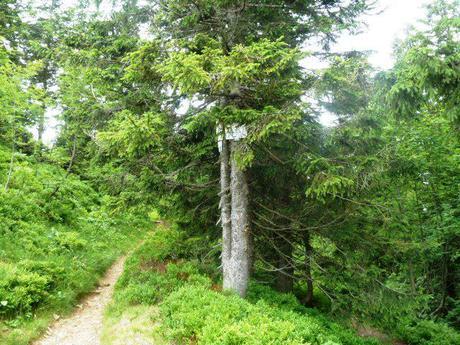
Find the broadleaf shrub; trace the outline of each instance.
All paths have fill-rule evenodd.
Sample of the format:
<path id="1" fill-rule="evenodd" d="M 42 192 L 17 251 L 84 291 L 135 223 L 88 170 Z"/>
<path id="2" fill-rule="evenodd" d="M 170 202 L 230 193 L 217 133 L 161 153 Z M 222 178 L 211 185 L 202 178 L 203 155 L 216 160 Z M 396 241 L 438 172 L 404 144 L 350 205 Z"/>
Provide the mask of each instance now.
<path id="1" fill-rule="evenodd" d="M 131 305 L 143 304 L 147 305 L 160 304 L 162 328 L 165 338 L 180 344 L 193 343 L 209 345 L 233 345 L 237 344 L 260 345 L 268 344 L 313 345 L 373 345 L 378 344 L 377 340 L 360 338 L 351 330 L 339 325 L 317 311 L 303 307 L 292 294 L 279 294 L 267 286 L 252 283 L 246 301 L 231 293 L 222 292 L 220 285 L 210 279 L 206 273 L 209 270 L 194 258 L 193 248 L 182 231 L 176 227 L 160 226 L 132 255 L 127 261 L 124 272 L 116 286 L 114 300 L 111 309 L 112 313 L 121 313 Z"/>
<path id="2" fill-rule="evenodd" d="M 329 321 L 330 326 L 324 324 L 324 320 L 318 320 L 314 317 L 280 308 L 268 304 L 262 300 L 253 304 L 234 295 L 215 292 L 203 286 L 195 286 L 187 285 L 175 291 L 168 296 L 161 305 L 161 313 L 163 317 L 165 332 L 170 339 L 183 343 L 190 339 L 196 339 L 198 344 L 230 345 L 237 344 L 259 345 L 266 344 L 292 344 L 343 345 L 348 344 L 352 345 L 379 344 L 376 340 L 362 339 L 351 332 Z"/>
<path id="3" fill-rule="evenodd" d="M 6 189 L 6 177 L 9 173 L 11 153 L 0 145 L 0 324 L 1 344 L 5 338 L 6 344 L 25 344 L 35 331 L 30 331 L 35 327 L 44 327 L 40 320 L 47 319 L 50 314 L 65 312 L 71 308 L 79 296 L 92 290 L 99 277 L 120 254 L 125 251 L 143 235 L 150 223 L 147 218 L 127 211 L 121 215 L 110 214 L 100 195 L 87 183 L 74 174 L 67 175 L 65 170 L 57 166 L 38 162 L 31 156 L 16 154 L 9 183 Z"/>
<path id="4" fill-rule="evenodd" d="M 413 345 L 445 345 L 460 344 L 460 334 L 456 332 L 445 323 L 430 321 L 432 320 L 424 320 L 407 325 L 404 325 L 398 330 L 404 340 Z"/>

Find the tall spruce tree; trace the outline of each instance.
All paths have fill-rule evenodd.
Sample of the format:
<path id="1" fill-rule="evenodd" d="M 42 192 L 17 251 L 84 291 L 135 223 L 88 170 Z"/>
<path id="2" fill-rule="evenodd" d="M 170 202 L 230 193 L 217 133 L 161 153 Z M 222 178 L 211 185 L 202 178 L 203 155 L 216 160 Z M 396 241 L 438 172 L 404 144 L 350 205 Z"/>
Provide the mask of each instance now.
<path id="1" fill-rule="evenodd" d="M 194 115 L 188 117 L 189 126 L 206 118 L 215 130 L 219 130 L 222 143 L 220 158 L 220 197 L 221 221 L 223 230 L 222 257 L 224 288 L 236 290 L 241 296 L 245 295 L 253 258 L 251 214 L 249 208 L 251 198 L 250 185 L 258 182 L 249 180 L 248 169 L 256 161 L 254 145 L 265 145 L 275 134 L 288 131 L 296 121 L 301 121 L 303 110 L 300 100 L 305 85 L 299 62 L 301 56 L 298 49 L 306 39 L 321 39 L 325 42 L 334 38 L 340 30 L 354 27 L 356 16 L 366 9 L 366 1 L 338 1 L 206 1 L 194 2 L 176 0 L 158 2 L 159 11 L 154 18 L 155 29 L 165 49 L 170 51 L 166 60 L 159 65 L 157 70 L 163 82 L 169 82 L 176 90 L 177 94 L 191 101 L 198 100 L 203 104 L 200 111 L 194 110 Z M 247 138 L 236 140 L 233 131 L 247 132 Z"/>

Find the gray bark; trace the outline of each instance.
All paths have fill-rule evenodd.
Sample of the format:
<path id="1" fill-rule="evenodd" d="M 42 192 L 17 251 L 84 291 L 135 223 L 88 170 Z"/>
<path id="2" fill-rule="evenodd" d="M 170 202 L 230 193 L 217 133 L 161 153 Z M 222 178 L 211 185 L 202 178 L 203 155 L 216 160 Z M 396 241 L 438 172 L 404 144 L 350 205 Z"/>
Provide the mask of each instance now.
<path id="1" fill-rule="evenodd" d="M 6 183 L 5 182 L 4 190 L 7 191 L 8 189 L 11 178 L 13 172 L 13 168 L 15 151 L 15 131 L 13 128 L 13 136 L 12 143 L 11 156 L 9 166 Z"/>
<path id="2" fill-rule="evenodd" d="M 38 126 L 38 141 L 41 146 L 43 143 L 43 136 L 45 129 L 45 123 L 46 105 L 44 102 L 43 105 L 42 109 L 43 113 L 40 116 Z M 48 83 L 46 77 L 45 78 L 43 82 L 43 88 L 46 94 L 48 93 Z M 49 73 L 46 65 L 44 70 L 46 75 Z"/>
<path id="3" fill-rule="evenodd" d="M 39 119 L 38 130 L 38 141 L 41 145 L 43 141 L 43 136 L 45 129 L 45 114 L 41 115 Z M 45 111 L 44 109 L 43 111 Z"/>
<path id="4" fill-rule="evenodd" d="M 245 173 L 238 165 L 234 157 L 237 150 L 237 143 L 232 141 L 230 144 L 231 154 L 231 219 L 232 235 L 231 258 L 228 268 L 228 284 L 226 287 L 235 291 L 243 298 L 246 294 L 249 282 L 251 259 L 250 236 L 249 213 L 248 215 L 249 203 L 249 193 L 247 181 Z"/>
<path id="5" fill-rule="evenodd" d="M 220 205 L 221 213 L 222 235 L 222 259 L 223 281 L 223 288 L 226 289 L 231 288 L 228 269 L 231 258 L 232 238 L 231 216 L 230 193 L 230 155 L 229 142 L 225 138 L 225 130 L 222 130 L 223 137 L 222 144 L 222 150 L 220 154 Z"/>

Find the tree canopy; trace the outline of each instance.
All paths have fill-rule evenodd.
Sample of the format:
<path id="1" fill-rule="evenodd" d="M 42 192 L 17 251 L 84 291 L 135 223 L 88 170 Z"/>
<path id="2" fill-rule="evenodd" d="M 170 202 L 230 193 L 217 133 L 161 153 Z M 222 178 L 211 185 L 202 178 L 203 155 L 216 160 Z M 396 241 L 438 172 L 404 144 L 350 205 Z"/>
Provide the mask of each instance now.
<path id="1" fill-rule="evenodd" d="M 262 282 L 284 293 L 291 293 L 307 308 L 315 307 L 336 316 L 348 315 L 391 332 L 412 344 L 439 344 L 434 335 L 441 329 L 455 337 L 460 325 L 460 134 L 460 1 L 437 0 L 427 7 L 427 15 L 422 28 L 409 30 L 406 38 L 395 45 L 395 66 L 380 72 L 368 62 L 367 52 L 351 51 L 339 54 L 330 49 L 343 32 L 354 34 L 361 28 L 361 15 L 373 9 L 373 2 L 364 0 L 194 0 L 114 1 L 110 11 L 101 11 L 99 2 L 77 1 L 71 7 L 54 0 L 6 0 L 0 4 L 0 149 L 9 154 L 0 167 L 4 193 L 18 184 L 14 168 L 25 154 L 33 163 L 59 166 L 65 173 L 40 187 L 45 203 L 67 202 L 67 184 L 79 178 L 94 192 L 105 196 L 96 203 L 116 213 L 134 208 L 145 215 L 154 208 L 164 220 L 174 223 L 199 263 L 213 262 L 213 274 L 227 288 L 245 297 L 252 281 Z M 42 142 L 48 113 L 55 109 L 61 127 L 52 148 Z M 327 68 L 302 68 L 304 58 L 312 54 L 322 57 Z M 327 111 L 338 119 L 332 128 L 321 124 L 320 115 Z"/>

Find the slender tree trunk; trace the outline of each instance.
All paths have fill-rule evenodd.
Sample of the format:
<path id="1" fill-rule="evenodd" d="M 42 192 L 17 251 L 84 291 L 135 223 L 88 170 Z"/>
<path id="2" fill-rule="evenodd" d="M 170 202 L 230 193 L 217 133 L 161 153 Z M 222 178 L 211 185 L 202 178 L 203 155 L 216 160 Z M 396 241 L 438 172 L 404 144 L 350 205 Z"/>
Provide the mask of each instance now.
<path id="1" fill-rule="evenodd" d="M 220 188 L 221 186 L 220 197 L 221 220 L 222 228 L 222 259 L 223 281 L 223 288 L 227 289 L 232 287 L 229 271 L 229 265 L 232 253 L 232 234 L 231 215 L 230 192 L 230 154 L 229 143 L 225 138 L 225 131 L 223 127 L 222 132 L 222 149 L 220 155 Z"/>
<path id="2" fill-rule="evenodd" d="M 14 128 L 13 130 L 12 147 L 11 152 L 11 156 L 8 171 L 6 182 L 4 188 L 5 191 L 7 191 L 9 187 L 9 185 L 13 171 L 14 160 L 15 150 L 15 134 L 16 132 Z"/>
<path id="3" fill-rule="evenodd" d="M 45 114 L 42 114 L 39 119 L 38 130 L 38 140 L 41 145 L 43 141 L 43 135 L 45 128 Z M 47 110 L 43 109 L 44 112 Z"/>
<path id="4" fill-rule="evenodd" d="M 68 167 L 67 168 L 66 173 L 64 177 L 64 181 L 70 174 L 75 160 L 76 154 L 76 139 L 74 138 L 72 151 L 71 156 Z M 52 193 L 50 194 L 49 199 L 53 198 L 56 195 L 60 188 L 61 184 L 62 183 L 58 184 L 57 184 Z"/>
<path id="5" fill-rule="evenodd" d="M 307 287 L 307 291 L 304 299 L 303 304 L 307 306 L 313 306 L 313 281 L 311 272 L 312 254 L 312 248 L 310 242 L 310 235 L 308 231 L 304 236 L 305 258 L 305 274 Z"/>
<path id="6" fill-rule="evenodd" d="M 44 125 L 44 121 L 41 117 L 40 122 L 38 128 L 38 141 L 41 145 L 43 142 Z"/>
<path id="7" fill-rule="evenodd" d="M 43 112 L 40 116 L 38 126 L 38 139 L 39 145 L 43 145 L 43 136 L 45 129 L 45 121 L 46 105 L 44 101 L 42 109 Z M 48 83 L 45 76 L 45 80 L 43 82 L 43 88 L 45 93 L 48 93 Z M 46 74 L 44 75 L 48 74 L 47 70 L 49 69 L 45 68 Z"/>
<path id="8" fill-rule="evenodd" d="M 292 257 L 293 247 L 291 242 L 289 238 L 284 238 L 288 234 L 283 234 L 283 236 L 280 236 L 278 240 L 278 248 L 279 252 L 277 278 L 276 283 L 276 287 L 278 291 L 285 293 L 291 292 L 293 289 L 293 279 L 294 269 L 292 263 Z"/>
<path id="9" fill-rule="evenodd" d="M 232 238 L 231 258 L 228 268 L 228 288 L 234 290 L 243 298 L 246 294 L 250 276 L 251 254 L 251 247 L 249 217 L 248 213 L 249 205 L 249 194 L 247 180 L 244 171 L 238 165 L 234 157 L 237 149 L 237 143 L 232 140 L 230 145 L 231 157 L 231 216 Z"/>

